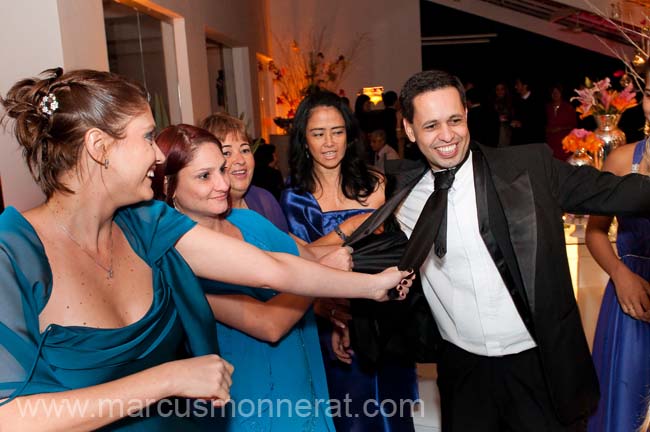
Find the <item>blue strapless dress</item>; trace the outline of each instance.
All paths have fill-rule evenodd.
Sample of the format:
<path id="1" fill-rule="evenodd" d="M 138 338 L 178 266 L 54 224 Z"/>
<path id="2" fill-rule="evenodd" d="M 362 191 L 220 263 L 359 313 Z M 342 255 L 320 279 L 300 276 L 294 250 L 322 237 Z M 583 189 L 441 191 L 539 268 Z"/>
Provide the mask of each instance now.
<path id="1" fill-rule="evenodd" d="M 383 406 L 389 411 L 394 407 L 393 402 L 400 406 L 400 400 L 416 400 L 418 396 L 415 366 L 404 366 L 395 362 L 386 362 L 377 369 L 370 369 L 361 365 L 354 356 L 351 366 L 338 361 L 331 348 L 331 324 L 326 320 L 317 317 L 321 347 L 327 378 L 330 397 L 342 407 L 348 407 L 349 416 L 342 412 L 338 413 L 334 411 L 334 423 L 338 431 L 353 432 L 408 432 L 414 430 L 413 421 L 410 413 L 386 415 L 376 407 Z M 360 214 L 371 212 L 375 209 L 353 209 L 323 212 L 314 196 L 309 193 L 298 193 L 293 189 L 285 189 L 282 194 L 280 204 L 287 218 L 290 232 L 305 241 L 312 242 L 332 231 L 338 225 L 350 217 Z"/>
<path id="2" fill-rule="evenodd" d="M 597 412 L 590 418 L 588 432 L 605 432 L 636 431 L 646 414 L 650 395 L 650 324 L 632 318 L 623 312 L 617 299 L 614 285 L 610 279 L 606 287 L 599 315 L 593 349 L 593 359 L 598 374 L 601 392 L 601 397 Z M 618 217 L 617 249 L 622 262 L 635 273 L 650 281 L 650 218 Z M 633 164 L 640 164 L 646 142 L 642 141 L 636 144 Z"/>
<path id="3" fill-rule="evenodd" d="M 277 343 L 261 341 L 227 325 L 217 323 L 217 332 L 222 357 L 235 365 L 231 395 L 234 405 L 227 409 L 224 416 L 209 420 L 208 430 L 236 432 L 269 432 L 273 431 L 288 432 L 335 432 L 327 404 L 329 397 L 323 362 L 321 357 L 317 329 L 313 310 L 309 308 L 302 319 Z M 227 219 L 240 229 L 245 241 L 263 250 L 288 253 L 298 255 L 298 249 L 293 239 L 255 211 L 242 209 L 233 209 Z M 201 279 L 203 289 L 210 294 L 244 294 L 262 301 L 267 301 L 276 295 L 277 291 L 232 285 Z"/>
<path id="4" fill-rule="evenodd" d="M 0 216 L 0 398 L 8 398 L 76 389 L 112 381 L 166 362 L 189 356 L 218 353 L 212 314 L 198 281 L 189 267 L 174 247 L 177 240 L 194 226 L 194 222 L 159 201 L 152 201 L 135 206 L 120 209 L 115 216 L 115 223 L 120 227 L 136 254 L 151 267 L 153 279 L 153 300 L 150 309 L 140 320 L 124 328 L 102 329 L 78 326 L 70 327 L 51 325 L 41 333 L 38 316 L 47 303 L 52 287 L 52 275 L 43 246 L 31 225 L 18 211 L 9 206 Z M 115 422 L 101 429 L 107 431 L 185 431 L 200 430 L 193 415 L 185 416 L 193 401 L 177 398 L 151 406 L 139 414 Z"/>

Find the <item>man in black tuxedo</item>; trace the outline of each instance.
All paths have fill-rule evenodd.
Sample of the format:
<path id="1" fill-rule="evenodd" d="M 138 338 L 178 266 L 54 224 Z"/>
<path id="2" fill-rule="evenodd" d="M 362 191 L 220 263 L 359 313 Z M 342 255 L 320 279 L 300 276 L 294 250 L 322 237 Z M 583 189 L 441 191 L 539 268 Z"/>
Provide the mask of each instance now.
<path id="1" fill-rule="evenodd" d="M 410 292 L 415 301 L 409 319 L 407 339 L 416 341 L 409 347 L 423 361 L 438 361 L 443 431 L 569 431 L 585 429 L 587 416 L 595 409 L 599 396 L 598 383 L 576 305 L 566 253 L 562 216 L 564 211 L 581 214 L 650 214 L 650 180 L 641 175 L 616 176 L 588 167 L 575 167 L 554 159 L 547 146 L 531 145 L 493 149 L 471 141 L 467 125 L 467 109 L 463 87 L 457 78 L 442 71 L 424 71 L 409 78 L 401 92 L 405 132 L 425 156 L 428 164 L 404 160 L 388 162 L 387 173 L 397 173 L 397 178 L 389 178 L 386 204 L 358 230 L 369 234 L 393 209 L 403 231 L 409 238 L 434 188 L 434 172 L 454 170 L 453 182 L 447 192 L 445 247 L 434 246 L 420 267 L 421 291 Z M 414 237 L 409 242 L 424 241 Z M 424 221 L 432 215 L 422 214 Z"/>

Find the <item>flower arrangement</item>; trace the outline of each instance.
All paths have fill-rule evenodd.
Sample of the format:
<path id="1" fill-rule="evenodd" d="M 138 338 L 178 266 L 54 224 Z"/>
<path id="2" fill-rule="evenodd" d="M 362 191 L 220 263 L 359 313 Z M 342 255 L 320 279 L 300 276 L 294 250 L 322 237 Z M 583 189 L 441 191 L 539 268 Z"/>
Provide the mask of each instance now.
<path id="1" fill-rule="evenodd" d="M 573 129 L 562 141 L 562 147 L 567 152 L 573 153 L 579 150 L 586 151 L 593 154 L 596 154 L 604 143 L 594 132 L 591 132 L 584 129 Z"/>
<path id="2" fill-rule="evenodd" d="M 280 58 L 284 61 L 284 65 L 280 65 L 274 61 L 270 61 L 265 65 L 259 64 L 260 70 L 268 70 L 272 75 L 274 83 L 278 92 L 276 96 L 276 104 L 286 108 L 286 117 L 292 118 L 299 103 L 308 92 L 316 88 L 326 89 L 344 96 L 344 91 L 340 88 L 340 84 L 361 46 L 365 43 L 367 37 L 364 33 L 353 40 L 349 49 L 333 56 L 328 56 L 325 41 L 325 27 L 320 32 L 314 35 L 307 48 L 302 48 L 296 40 L 292 40 L 288 45 L 278 42 L 280 49 Z"/>
<path id="3" fill-rule="evenodd" d="M 585 78 L 585 84 L 584 88 L 574 90 L 578 95 L 571 98 L 571 101 L 576 100 L 580 101 L 580 106 L 576 109 L 580 114 L 581 119 L 593 115 L 621 114 L 624 111 L 637 105 L 636 96 L 634 85 L 630 79 L 625 77 L 625 75 L 622 71 L 616 73 L 615 76 L 619 76 L 624 87 L 620 92 L 611 88 L 611 81 L 608 77 L 594 83 L 589 78 Z"/>

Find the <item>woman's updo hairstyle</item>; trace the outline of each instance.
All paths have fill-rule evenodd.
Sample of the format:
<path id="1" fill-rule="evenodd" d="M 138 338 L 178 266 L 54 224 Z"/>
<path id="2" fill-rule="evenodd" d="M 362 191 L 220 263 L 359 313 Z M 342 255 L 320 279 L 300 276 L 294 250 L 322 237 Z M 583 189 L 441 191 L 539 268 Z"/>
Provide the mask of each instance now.
<path id="1" fill-rule="evenodd" d="M 5 111 L 0 121 L 4 121 L 7 116 L 15 119 L 14 133 L 23 150 L 23 154 L 33 177 L 48 198 L 56 191 L 73 192 L 59 180 L 61 174 L 76 167 L 83 147 L 85 133 L 92 128 L 98 128 L 115 139 L 122 139 L 127 125 L 132 118 L 145 112 L 148 105 L 147 91 L 141 86 L 113 73 L 90 70 L 77 70 L 65 73 L 60 67 L 43 71 L 40 78 L 29 78 L 17 82 L 0 101 Z"/>

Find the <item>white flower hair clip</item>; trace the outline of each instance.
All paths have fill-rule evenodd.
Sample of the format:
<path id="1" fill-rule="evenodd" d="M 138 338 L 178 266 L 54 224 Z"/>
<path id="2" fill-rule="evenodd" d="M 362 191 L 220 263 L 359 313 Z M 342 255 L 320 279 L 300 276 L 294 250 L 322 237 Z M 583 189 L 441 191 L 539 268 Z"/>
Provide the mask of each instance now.
<path id="1" fill-rule="evenodd" d="M 49 94 L 43 97 L 40 102 L 39 105 L 41 112 L 51 117 L 53 113 L 58 109 L 59 105 L 56 97 L 53 93 L 49 93 Z"/>

